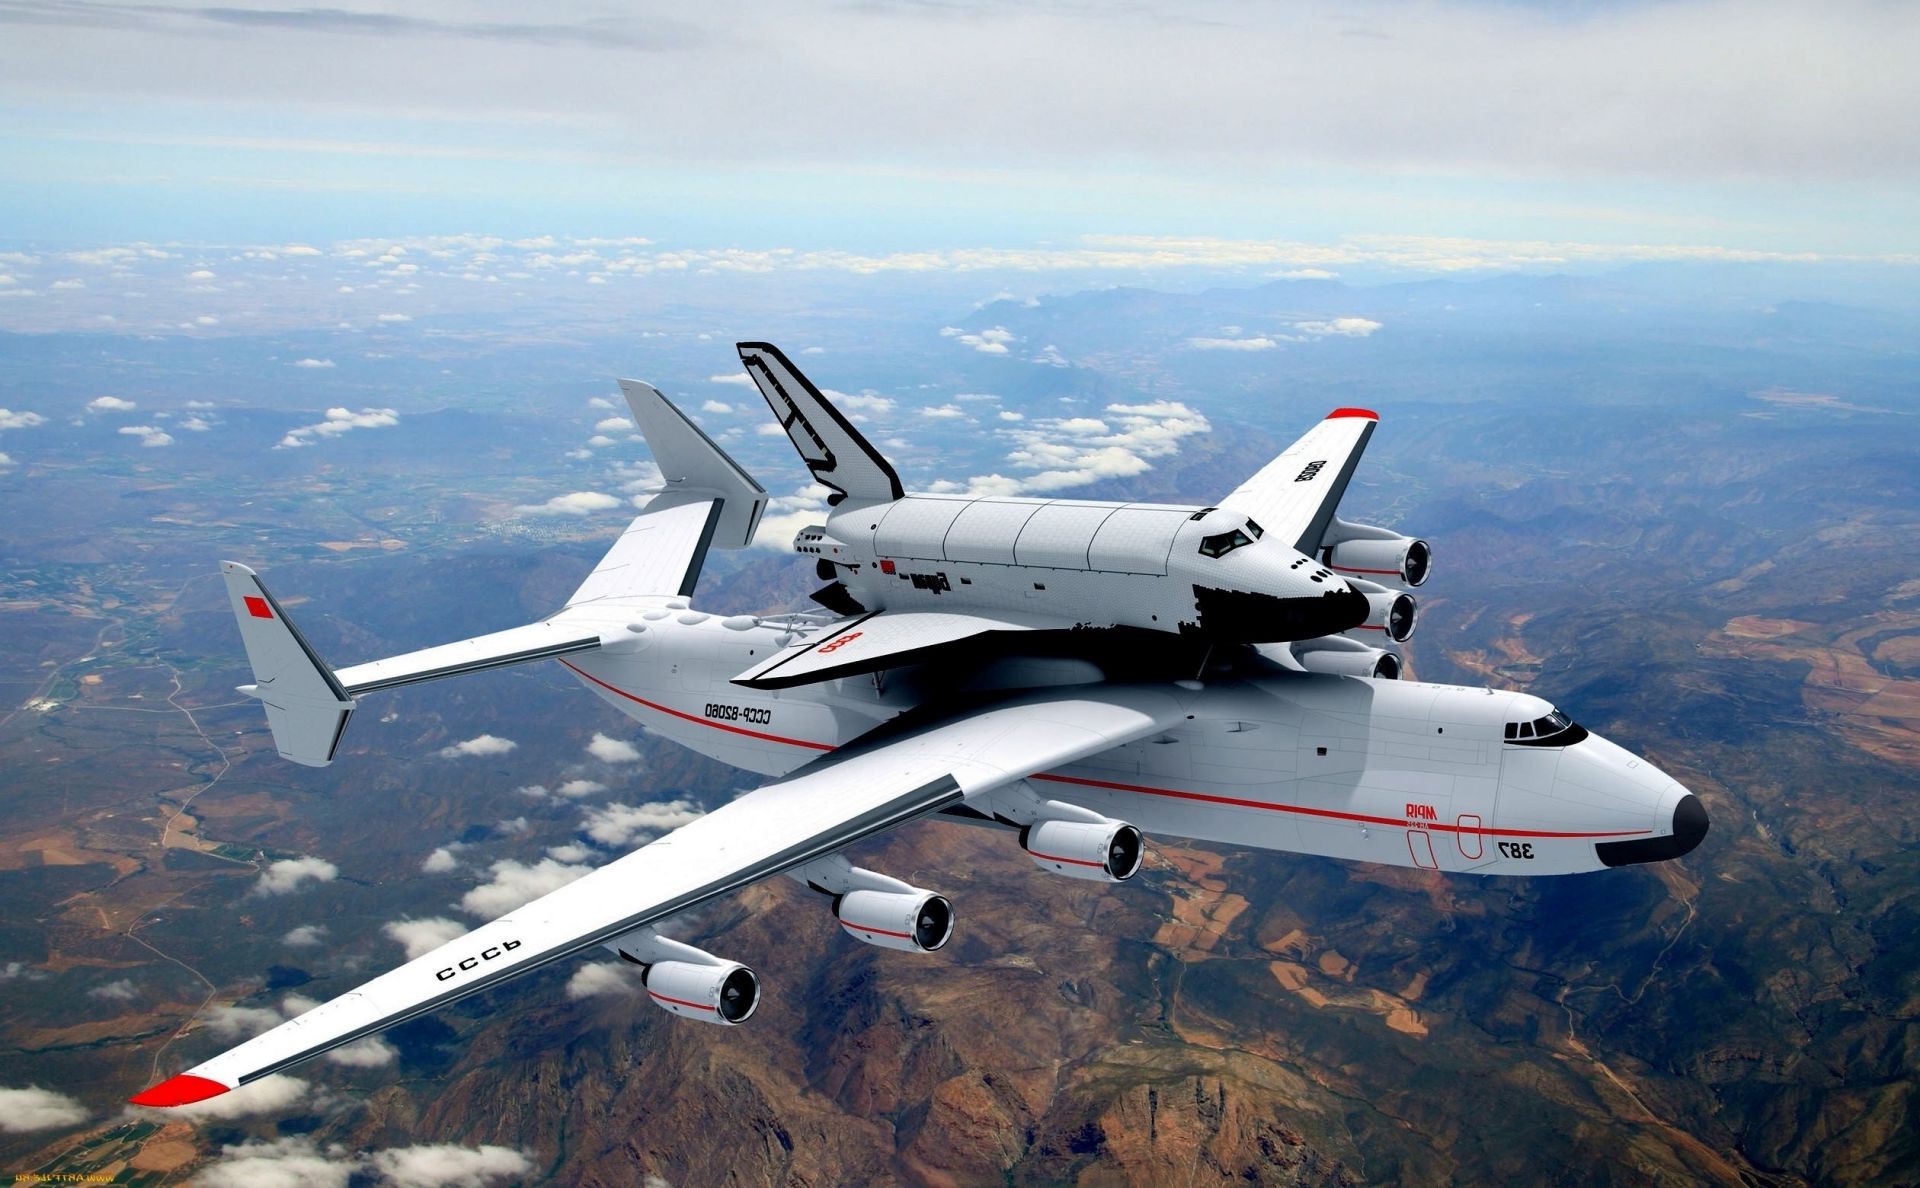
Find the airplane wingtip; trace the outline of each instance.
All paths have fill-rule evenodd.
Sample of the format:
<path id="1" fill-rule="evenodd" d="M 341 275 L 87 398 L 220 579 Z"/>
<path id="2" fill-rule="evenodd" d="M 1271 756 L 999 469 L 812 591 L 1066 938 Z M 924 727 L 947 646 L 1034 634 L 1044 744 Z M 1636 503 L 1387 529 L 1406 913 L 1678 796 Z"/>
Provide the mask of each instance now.
<path id="1" fill-rule="evenodd" d="M 1378 413 L 1368 409 L 1353 407 L 1344 407 L 1336 409 L 1329 413 L 1326 419 L 1357 418 L 1379 421 Z"/>
<path id="2" fill-rule="evenodd" d="M 172 1107 L 195 1103 L 229 1092 L 230 1087 L 214 1080 L 189 1074 L 180 1074 L 147 1089 L 129 1099 L 131 1104 L 153 1107 Z"/>

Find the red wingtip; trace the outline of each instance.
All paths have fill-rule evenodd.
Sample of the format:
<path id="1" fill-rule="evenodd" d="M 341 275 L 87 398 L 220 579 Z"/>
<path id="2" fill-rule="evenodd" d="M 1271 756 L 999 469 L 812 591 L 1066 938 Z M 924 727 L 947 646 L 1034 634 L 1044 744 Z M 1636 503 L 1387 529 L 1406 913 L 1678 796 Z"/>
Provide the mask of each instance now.
<path id="1" fill-rule="evenodd" d="M 229 1087 L 214 1080 L 188 1074 L 181 1074 L 145 1090 L 129 1099 L 132 1104 L 153 1107 L 172 1107 L 203 1101 L 230 1091 Z"/>
<path id="2" fill-rule="evenodd" d="M 1377 413 L 1371 410 L 1360 408 L 1338 408 L 1329 413 L 1326 419 L 1349 418 L 1361 418 L 1378 421 L 1379 417 Z"/>

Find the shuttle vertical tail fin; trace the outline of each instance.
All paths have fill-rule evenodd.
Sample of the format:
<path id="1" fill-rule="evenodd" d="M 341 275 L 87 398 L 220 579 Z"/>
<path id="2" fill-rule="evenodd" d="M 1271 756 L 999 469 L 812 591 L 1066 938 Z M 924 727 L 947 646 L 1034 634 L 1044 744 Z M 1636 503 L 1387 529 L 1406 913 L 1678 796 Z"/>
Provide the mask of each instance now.
<path id="1" fill-rule="evenodd" d="M 826 397 L 773 344 L 744 342 L 737 345 L 744 366 L 817 481 L 832 491 L 827 501 L 835 506 L 846 500 L 887 502 L 901 498 L 904 492 L 897 474 L 888 462 Z"/>

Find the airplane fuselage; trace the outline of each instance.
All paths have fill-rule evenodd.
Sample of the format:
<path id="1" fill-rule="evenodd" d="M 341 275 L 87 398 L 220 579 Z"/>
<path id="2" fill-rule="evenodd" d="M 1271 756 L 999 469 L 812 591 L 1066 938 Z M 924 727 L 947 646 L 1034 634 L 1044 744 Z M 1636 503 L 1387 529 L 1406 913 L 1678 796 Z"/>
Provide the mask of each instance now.
<path id="1" fill-rule="evenodd" d="M 1174 683 L 1188 715 L 1186 725 L 1031 778 L 1036 791 L 1156 834 L 1403 866 L 1483 874 L 1565 874 L 1680 855 L 1697 843 L 1706 821 L 1694 796 L 1650 764 L 1576 726 L 1549 737 L 1530 737 L 1554 709 L 1536 696 L 1487 689 L 1294 672 L 1277 665 L 1211 683 Z M 777 776 L 858 738 L 925 699 L 912 681 L 852 677 L 784 691 L 744 689 L 728 678 L 793 638 L 782 626 L 697 612 L 683 597 L 564 611 L 565 618 L 601 630 L 606 646 L 562 661 L 602 698 L 653 732 L 735 767 Z M 1033 682 L 1095 680 L 1098 671 L 1084 661 L 1018 661 Z"/>

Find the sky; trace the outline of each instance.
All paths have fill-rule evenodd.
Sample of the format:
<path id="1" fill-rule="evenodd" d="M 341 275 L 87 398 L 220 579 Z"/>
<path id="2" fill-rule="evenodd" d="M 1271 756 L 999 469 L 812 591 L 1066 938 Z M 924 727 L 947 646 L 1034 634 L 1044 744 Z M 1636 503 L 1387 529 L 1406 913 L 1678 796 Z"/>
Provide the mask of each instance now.
<path id="1" fill-rule="evenodd" d="M 1894 259 L 1920 256 L 1920 6 L 1857 1 L 1551 3 L 1365 0 L 1333 4 L 1009 2 L 950 0 L 652 6 L 559 0 L 548 3 L 156 3 L 101 0 L 0 0 L 0 242 L 49 246 L 143 242 L 256 243 L 461 234 L 646 238 L 671 248 L 902 253 L 1085 247 L 1140 236 L 1341 246 L 1370 236 L 1587 245 L 1587 249 Z"/>

